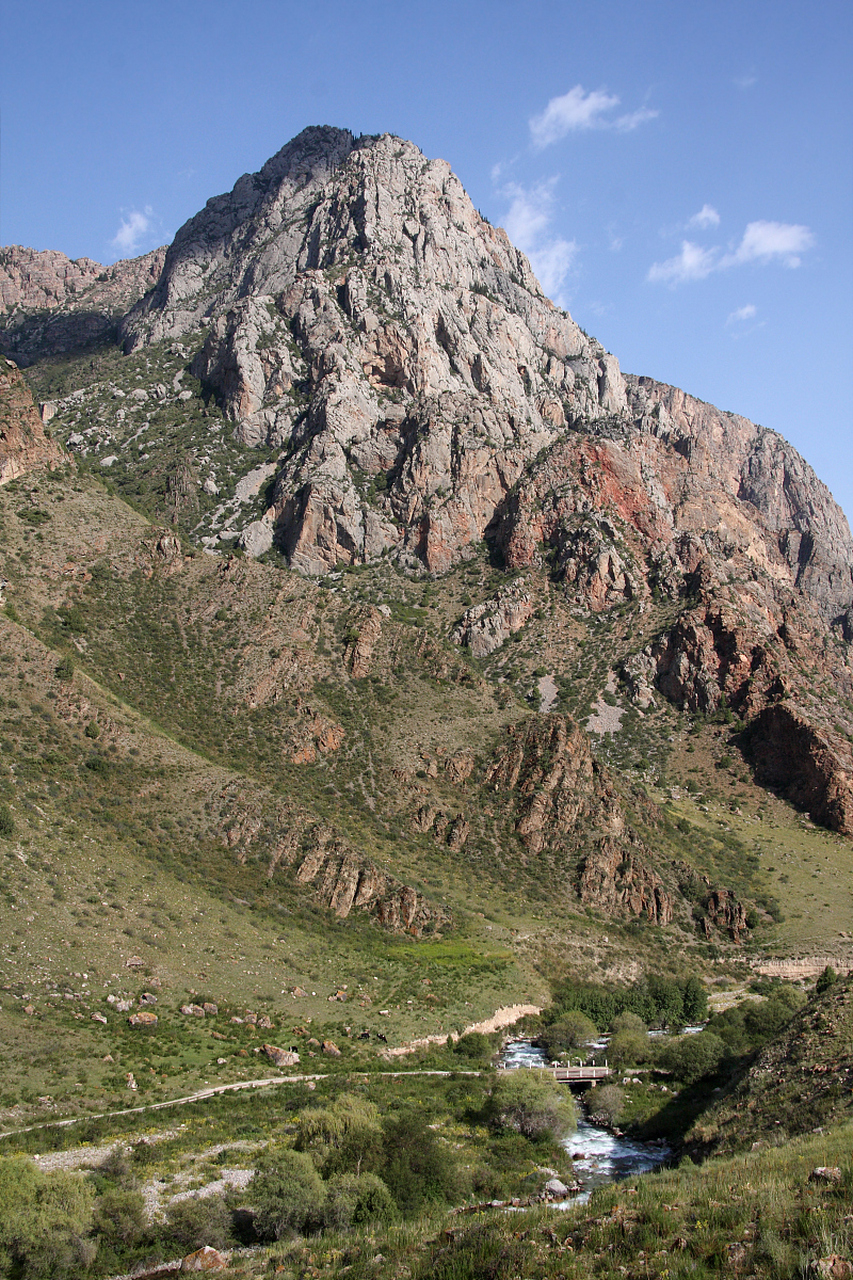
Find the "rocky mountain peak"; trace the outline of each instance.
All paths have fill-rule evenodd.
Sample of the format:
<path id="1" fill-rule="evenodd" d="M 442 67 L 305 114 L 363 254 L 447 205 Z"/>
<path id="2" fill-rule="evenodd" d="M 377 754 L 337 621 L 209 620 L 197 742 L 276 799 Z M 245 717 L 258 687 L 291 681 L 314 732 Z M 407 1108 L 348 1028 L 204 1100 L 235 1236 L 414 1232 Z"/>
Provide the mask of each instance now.
<path id="1" fill-rule="evenodd" d="M 450 166 L 394 135 L 356 137 L 347 130 L 312 126 L 185 223 L 167 252 L 155 285 L 127 309 L 119 327 L 123 346 L 139 371 L 129 390 L 110 383 L 66 397 L 70 443 L 112 467 L 147 433 L 137 457 L 155 471 L 157 423 L 174 432 L 163 489 L 168 515 L 214 552 L 234 543 L 256 558 L 275 548 L 302 574 L 321 576 L 339 567 L 391 563 L 409 574 L 439 576 L 487 548 L 494 564 L 548 581 L 580 617 L 631 609 L 639 619 L 666 601 L 667 627 L 619 659 L 621 677 L 642 705 L 658 690 L 684 708 L 706 712 L 727 703 L 753 717 L 791 694 L 791 650 L 853 638 L 853 544 L 845 517 L 805 461 L 777 434 L 647 377 L 623 376 L 617 360 L 544 295 L 523 253 L 476 211 Z M 531 624 L 535 590 L 474 603 L 449 638 L 486 656 Z M 850 753 L 842 740 L 827 740 L 820 785 L 832 788 Z M 222 445 L 228 433 L 256 459 L 237 477 Z M 214 474 L 217 449 L 233 486 L 224 499 Z M 790 714 L 813 722 L 820 709 L 799 705 Z M 198 490 L 218 500 L 204 511 Z M 100 397 L 93 422 L 86 407 Z M 153 365 L 170 372 L 153 381 Z"/>

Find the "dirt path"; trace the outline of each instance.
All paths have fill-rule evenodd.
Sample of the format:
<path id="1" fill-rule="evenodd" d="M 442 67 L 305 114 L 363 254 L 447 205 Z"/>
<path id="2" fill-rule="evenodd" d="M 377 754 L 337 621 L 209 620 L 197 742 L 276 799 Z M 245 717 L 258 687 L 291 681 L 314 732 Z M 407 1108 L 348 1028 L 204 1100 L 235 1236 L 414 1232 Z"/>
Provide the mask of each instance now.
<path id="1" fill-rule="evenodd" d="M 513 1024 L 523 1017 L 529 1015 L 537 1015 L 542 1011 L 539 1006 L 525 1004 L 501 1007 L 489 1019 L 466 1026 L 462 1034 L 477 1032 L 491 1034 Z M 397 1047 L 384 1051 L 383 1056 L 389 1058 L 401 1057 L 433 1044 L 446 1043 L 448 1033 L 439 1033 L 415 1039 Z M 450 1033 L 450 1038 L 454 1041 L 459 1040 L 459 1033 Z"/>

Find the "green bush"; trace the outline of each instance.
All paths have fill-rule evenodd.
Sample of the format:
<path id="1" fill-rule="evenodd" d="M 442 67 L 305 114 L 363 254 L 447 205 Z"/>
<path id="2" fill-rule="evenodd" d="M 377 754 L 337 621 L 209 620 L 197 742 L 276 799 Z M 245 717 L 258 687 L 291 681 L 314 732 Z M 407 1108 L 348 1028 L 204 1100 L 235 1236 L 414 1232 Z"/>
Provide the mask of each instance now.
<path id="1" fill-rule="evenodd" d="M 426 1205 L 451 1203 L 461 1197 L 463 1185 L 454 1154 L 447 1144 L 440 1143 L 435 1134 L 420 1116 L 405 1113 L 387 1122 L 385 1129 L 385 1159 L 382 1171 L 382 1177 L 401 1213 L 407 1217 L 417 1216 Z"/>
<path id="2" fill-rule="evenodd" d="M 188 1197 L 169 1206 L 166 1216 L 170 1236 L 187 1252 L 193 1252 L 206 1245 L 219 1249 L 225 1248 L 231 1241 L 231 1214 L 222 1196 L 213 1195 L 202 1197 Z"/>
<path id="3" fill-rule="evenodd" d="M 343 1229 L 369 1223 L 389 1223 L 397 1217 L 397 1207 L 385 1182 L 373 1173 L 354 1174 L 344 1173 L 330 1179 L 327 1185 L 324 1218 L 326 1226 L 337 1229 Z"/>
<path id="4" fill-rule="evenodd" d="M 53 1280 L 62 1277 L 76 1277 L 90 1266 L 97 1252 L 97 1246 L 92 1238 L 94 1190 L 89 1184 L 71 1173 L 59 1171 L 48 1177 L 26 1157 L 14 1157 L 0 1162 L 0 1274 L 17 1276 L 24 1280 Z"/>
<path id="5" fill-rule="evenodd" d="M 131 1247 L 141 1239 L 147 1224 L 144 1197 L 140 1192 L 116 1187 L 108 1190 L 97 1199 L 94 1210 L 94 1226 L 99 1239 L 114 1250 Z"/>
<path id="6" fill-rule="evenodd" d="M 454 1046 L 454 1052 L 458 1055 L 470 1060 L 489 1060 L 492 1055 L 492 1048 L 490 1040 L 485 1034 L 478 1032 L 470 1032 L 459 1037 Z"/>
<path id="7" fill-rule="evenodd" d="M 0 838 L 9 838 L 14 834 L 15 828 L 15 823 L 11 812 L 7 804 L 0 804 Z"/>
<path id="8" fill-rule="evenodd" d="M 626 1029 L 617 1032 L 612 1036 L 608 1045 L 607 1054 L 608 1061 L 612 1064 L 621 1067 L 637 1065 L 649 1061 L 653 1053 L 652 1044 L 645 1030 L 634 1030 Z"/>
<path id="9" fill-rule="evenodd" d="M 535 1139 L 549 1135 L 558 1140 L 576 1127 L 577 1115 L 572 1095 L 567 1089 L 556 1084 L 551 1073 L 525 1069 L 500 1072 L 492 1092 L 489 1109 L 491 1121 L 494 1127 L 512 1129 L 529 1139 Z"/>

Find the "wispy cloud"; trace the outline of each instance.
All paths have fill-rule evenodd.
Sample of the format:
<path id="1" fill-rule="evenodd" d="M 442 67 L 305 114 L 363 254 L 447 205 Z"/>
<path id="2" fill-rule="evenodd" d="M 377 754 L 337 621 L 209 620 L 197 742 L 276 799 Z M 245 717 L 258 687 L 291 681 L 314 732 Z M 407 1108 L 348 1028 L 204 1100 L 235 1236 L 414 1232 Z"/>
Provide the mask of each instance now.
<path id="1" fill-rule="evenodd" d="M 663 262 L 653 264 L 648 273 L 647 278 L 650 282 L 675 285 L 707 277 L 718 266 L 718 250 L 707 250 L 685 239 L 678 255 Z"/>
<path id="2" fill-rule="evenodd" d="M 121 255 L 128 256 L 133 256 L 141 249 L 154 232 L 153 211 L 152 206 L 145 206 L 144 211 L 132 210 L 122 218 L 118 231 L 110 243 L 112 248 Z"/>
<path id="3" fill-rule="evenodd" d="M 729 314 L 726 321 L 727 326 L 746 322 L 755 318 L 757 314 L 757 309 L 755 305 L 751 304 L 746 304 Z"/>
<path id="4" fill-rule="evenodd" d="M 686 226 L 704 229 L 718 226 L 720 222 L 720 216 L 716 209 L 706 203 L 699 212 L 692 216 L 689 220 Z"/>
<path id="5" fill-rule="evenodd" d="M 548 295 L 554 297 L 565 281 L 574 262 L 578 249 L 575 241 L 549 235 L 548 230 L 553 217 L 554 189 L 557 179 L 553 178 L 528 189 L 513 183 L 503 189 L 504 196 L 510 199 L 510 206 L 504 221 L 504 227 L 513 243 L 527 255 L 537 277 Z"/>
<path id="6" fill-rule="evenodd" d="M 542 113 L 531 118 L 529 124 L 532 140 L 536 149 L 541 149 L 561 139 L 571 132 L 595 129 L 610 129 L 628 133 L 658 115 L 658 111 L 643 107 L 622 115 L 613 114 L 620 105 L 620 98 L 601 89 L 586 93 L 581 85 L 576 85 L 565 94 L 551 99 Z"/>
<path id="7" fill-rule="evenodd" d="M 681 252 L 673 258 L 651 265 L 646 278 L 651 283 L 664 283 L 673 287 L 686 282 L 703 279 L 712 273 L 753 262 L 768 264 L 775 261 L 791 269 L 799 267 L 802 260 L 801 255 L 814 245 L 814 237 L 808 226 L 762 221 L 748 223 L 739 245 L 725 254 L 719 247 L 704 248 L 686 240 L 682 242 Z M 706 206 L 697 218 L 710 207 Z"/>

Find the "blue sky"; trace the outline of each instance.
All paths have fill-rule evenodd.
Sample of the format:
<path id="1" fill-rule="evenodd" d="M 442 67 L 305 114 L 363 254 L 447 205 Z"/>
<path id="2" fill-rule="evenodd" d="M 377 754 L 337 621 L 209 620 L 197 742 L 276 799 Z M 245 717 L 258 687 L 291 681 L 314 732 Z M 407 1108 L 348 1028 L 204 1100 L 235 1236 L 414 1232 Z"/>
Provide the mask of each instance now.
<path id="1" fill-rule="evenodd" d="M 0 54 L 0 240 L 108 262 L 164 243 L 206 200 L 261 164 L 308 123 L 328 123 L 367 133 L 396 132 L 452 164 L 478 208 L 528 252 L 546 289 L 617 356 L 625 370 L 657 377 L 782 432 L 804 455 L 853 516 L 853 411 L 851 405 L 853 314 L 853 9 L 847 1 L 686 4 L 681 0 L 599 0 L 595 3 L 434 0 L 430 3 L 261 0 L 138 0 L 130 6 L 93 0 L 34 0 L 6 8 Z"/>

